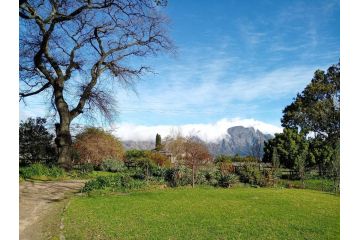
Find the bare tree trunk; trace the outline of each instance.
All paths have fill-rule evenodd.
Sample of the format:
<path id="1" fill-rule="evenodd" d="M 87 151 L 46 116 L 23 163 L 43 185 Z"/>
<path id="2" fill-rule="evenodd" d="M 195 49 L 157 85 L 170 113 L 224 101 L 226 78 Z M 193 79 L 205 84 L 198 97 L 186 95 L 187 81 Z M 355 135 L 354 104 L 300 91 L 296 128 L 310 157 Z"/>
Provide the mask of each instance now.
<path id="1" fill-rule="evenodd" d="M 61 166 L 65 167 L 69 167 L 71 163 L 70 152 L 70 148 L 72 143 L 70 131 L 70 122 L 66 122 L 60 121 L 60 123 L 56 123 L 55 125 L 56 129 L 56 137 L 55 141 L 58 151 L 58 162 Z"/>
<path id="2" fill-rule="evenodd" d="M 72 142 L 70 131 L 70 124 L 72 119 L 69 111 L 68 106 L 63 97 L 63 82 L 61 83 L 54 88 L 55 102 L 60 118 L 60 122 L 55 124 L 56 132 L 56 137 L 55 141 L 58 151 L 58 163 L 62 166 L 68 168 L 71 164 L 70 149 Z"/>

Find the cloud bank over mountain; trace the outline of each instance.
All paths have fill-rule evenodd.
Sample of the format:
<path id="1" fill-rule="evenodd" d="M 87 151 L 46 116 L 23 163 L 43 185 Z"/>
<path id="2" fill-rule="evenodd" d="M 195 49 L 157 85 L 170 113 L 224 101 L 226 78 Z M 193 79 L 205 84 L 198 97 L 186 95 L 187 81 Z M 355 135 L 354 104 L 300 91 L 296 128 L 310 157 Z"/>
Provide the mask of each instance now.
<path id="1" fill-rule="evenodd" d="M 209 142 L 215 142 L 224 138 L 228 135 L 227 130 L 229 128 L 235 126 L 251 127 L 264 133 L 265 134 L 270 134 L 274 135 L 276 133 L 282 132 L 282 128 L 271 124 L 266 123 L 253 119 L 246 119 L 234 118 L 230 119 L 224 118 L 214 123 L 198 124 L 172 125 L 155 125 L 153 126 L 139 125 L 128 123 L 123 123 L 112 126 L 113 133 L 124 141 L 132 140 L 135 141 L 143 141 L 154 140 L 156 134 L 159 133 L 163 137 L 173 134 L 180 131 L 184 136 L 195 135 L 204 141 Z"/>

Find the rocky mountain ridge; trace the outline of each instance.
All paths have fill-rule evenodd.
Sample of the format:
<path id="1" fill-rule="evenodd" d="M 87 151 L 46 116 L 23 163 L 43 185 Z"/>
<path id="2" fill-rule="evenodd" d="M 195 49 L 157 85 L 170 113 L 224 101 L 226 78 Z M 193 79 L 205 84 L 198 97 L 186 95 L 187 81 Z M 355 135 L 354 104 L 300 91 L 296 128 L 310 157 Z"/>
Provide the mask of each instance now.
<path id="1" fill-rule="evenodd" d="M 255 147 L 256 146 L 260 148 L 261 156 L 263 153 L 264 142 L 274 137 L 270 134 L 265 134 L 258 130 L 256 130 L 252 127 L 235 126 L 227 129 L 227 135 L 223 138 L 215 142 L 205 142 L 210 152 L 215 156 L 222 154 L 231 155 L 239 154 L 241 156 L 246 156 L 251 155 Z M 155 140 L 151 141 L 124 141 L 123 144 L 126 149 L 134 149 L 149 150 L 155 148 Z"/>

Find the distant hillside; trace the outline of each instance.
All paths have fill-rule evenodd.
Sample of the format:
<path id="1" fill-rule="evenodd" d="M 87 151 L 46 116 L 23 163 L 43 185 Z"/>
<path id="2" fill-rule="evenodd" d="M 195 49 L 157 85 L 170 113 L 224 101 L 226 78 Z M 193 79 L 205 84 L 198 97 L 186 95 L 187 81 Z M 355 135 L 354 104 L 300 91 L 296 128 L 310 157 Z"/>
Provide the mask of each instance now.
<path id="1" fill-rule="evenodd" d="M 228 129 L 226 137 L 215 142 L 208 142 L 206 143 L 210 152 L 216 156 L 222 154 L 230 155 L 234 155 L 239 153 L 242 156 L 246 156 L 250 154 L 250 148 L 252 143 L 261 139 L 262 146 L 264 146 L 263 142 L 269 139 L 273 138 L 273 136 L 269 134 L 263 134 L 262 132 L 251 127 L 248 128 L 240 126 L 235 126 Z M 123 144 L 126 149 L 134 149 L 149 150 L 155 147 L 155 141 L 124 141 Z"/>

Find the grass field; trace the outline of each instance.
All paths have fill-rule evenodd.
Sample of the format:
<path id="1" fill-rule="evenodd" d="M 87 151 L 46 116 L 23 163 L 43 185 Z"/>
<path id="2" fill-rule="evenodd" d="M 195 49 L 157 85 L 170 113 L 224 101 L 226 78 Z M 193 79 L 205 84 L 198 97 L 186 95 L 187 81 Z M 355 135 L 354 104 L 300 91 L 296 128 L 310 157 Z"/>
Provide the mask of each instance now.
<path id="1" fill-rule="evenodd" d="M 65 226 L 64 230 L 66 239 L 339 239 L 339 196 L 317 191 L 297 189 L 241 188 L 223 189 L 209 188 L 184 188 L 157 190 L 118 195 L 96 195 L 88 197 L 76 197 L 72 199 L 69 206 L 64 215 Z"/>

